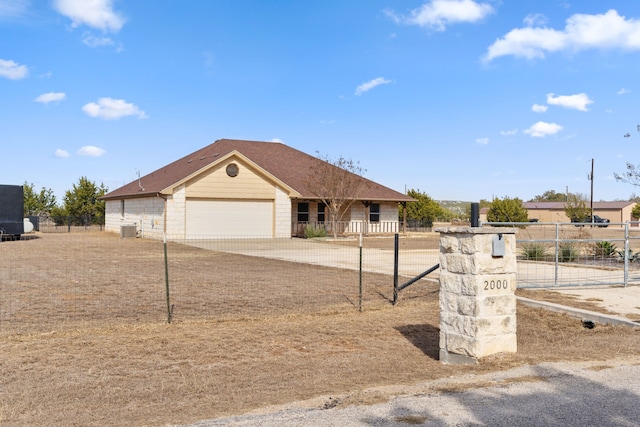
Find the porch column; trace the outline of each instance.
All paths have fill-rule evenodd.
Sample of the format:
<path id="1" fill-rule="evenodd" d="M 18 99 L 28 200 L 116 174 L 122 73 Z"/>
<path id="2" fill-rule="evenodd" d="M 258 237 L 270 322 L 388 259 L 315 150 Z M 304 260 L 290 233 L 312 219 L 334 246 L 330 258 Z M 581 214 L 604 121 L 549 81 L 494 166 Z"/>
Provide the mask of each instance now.
<path id="1" fill-rule="evenodd" d="M 363 226 L 363 233 L 365 236 L 368 235 L 369 227 L 370 209 L 370 205 L 373 203 L 370 201 L 362 201 L 365 207 L 364 213 Z"/>

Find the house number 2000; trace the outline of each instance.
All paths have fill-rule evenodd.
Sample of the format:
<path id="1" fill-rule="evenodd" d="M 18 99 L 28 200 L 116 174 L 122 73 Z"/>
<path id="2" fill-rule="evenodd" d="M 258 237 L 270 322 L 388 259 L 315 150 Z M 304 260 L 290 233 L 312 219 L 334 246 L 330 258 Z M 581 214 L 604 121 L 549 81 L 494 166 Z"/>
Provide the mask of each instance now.
<path id="1" fill-rule="evenodd" d="M 484 281 L 484 290 L 497 290 L 504 289 L 504 290 L 508 289 L 509 283 L 508 285 L 508 280 L 493 280 L 487 281 L 488 280 Z"/>

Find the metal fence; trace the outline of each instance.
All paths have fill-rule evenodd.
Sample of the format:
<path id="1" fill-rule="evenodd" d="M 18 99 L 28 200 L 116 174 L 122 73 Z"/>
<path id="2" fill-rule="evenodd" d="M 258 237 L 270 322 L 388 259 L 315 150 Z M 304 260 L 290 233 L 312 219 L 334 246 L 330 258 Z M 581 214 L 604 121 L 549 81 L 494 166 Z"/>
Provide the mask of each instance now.
<path id="1" fill-rule="evenodd" d="M 517 279 L 520 288 L 620 285 L 624 286 L 640 284 L 640 229 L 638 221 L 637 222 L 611 223 L 607 225 L 586 223 L 485 223 L 482 227 L 492 227 L 509 226 L 518 228 L 516 235 L 518 256 Z"/>
<path id="2" fill-rule="evenodd" d="M 328 312 L 332 313 L 374 309 L 393 302 L 394 236 L 362 238 L 362 247 L 358 237 L 331 239 L 219 239 L 203 236 L 193 239 L 180 239 L 167 236 L 167 242 L 140 238 L 122 238 L 113 232 L 84 232 L 36 233 L 20 241 L 0 242 L 0 334 L 91 327 L 101 328 L 122 324 L 144 324 L 152 322 L 183 321 L 241 319 L 258 319 L 268 316 L 285 316 L 292 313 Z M 401 236 L 398 269 L 401 277 L 412 277 L 438 262 L 437 237 L 428 239 Z M 433 293 L 434 278 L 426 278 L 403 293 L 402 299 Z"/>

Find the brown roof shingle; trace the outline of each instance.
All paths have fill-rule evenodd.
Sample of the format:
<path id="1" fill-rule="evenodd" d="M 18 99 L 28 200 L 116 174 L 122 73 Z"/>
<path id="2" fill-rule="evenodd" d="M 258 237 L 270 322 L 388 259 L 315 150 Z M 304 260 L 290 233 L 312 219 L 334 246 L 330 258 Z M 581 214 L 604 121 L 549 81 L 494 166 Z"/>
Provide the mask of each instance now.
<path id="1" fill-rule="evenodd" d="M 192 153 L 132 182 L 106 194 L 103 199 L 107 200 L 137 197 L 147 197 L 156 195 L 180 181 L 224 157 L 235 150 L 299 193 L 302 198 L 314 199 L 305 182 L 312 165 L 323 161 L 319 159 L 281 143 L 225 139 L 221 139 L 199 150 Z M 414 199 L 401 193 L 362 177 L 370 184 L 360 199 L 374 201 L 414 201 Z"/>

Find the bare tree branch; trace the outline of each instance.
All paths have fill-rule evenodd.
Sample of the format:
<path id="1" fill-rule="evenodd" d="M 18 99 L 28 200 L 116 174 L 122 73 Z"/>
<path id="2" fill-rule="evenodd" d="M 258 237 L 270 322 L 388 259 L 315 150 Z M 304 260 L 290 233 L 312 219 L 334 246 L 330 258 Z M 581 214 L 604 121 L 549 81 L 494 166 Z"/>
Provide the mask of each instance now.
<path id="1" fill-rule="evenodd" d="M 311 193 L 326 205 L 330 215 L 334 238 L 337 234 L 337 225 L 342 219 L 353 203 L 360 198 L 369 186 L 369 182 L 361 177 L 367 171 L 360 166 L 358 162 L 341 157 L 336 160 L 316 153 L 320 161 L 312 166 L 306 181 L 307 187 Z"/>

